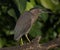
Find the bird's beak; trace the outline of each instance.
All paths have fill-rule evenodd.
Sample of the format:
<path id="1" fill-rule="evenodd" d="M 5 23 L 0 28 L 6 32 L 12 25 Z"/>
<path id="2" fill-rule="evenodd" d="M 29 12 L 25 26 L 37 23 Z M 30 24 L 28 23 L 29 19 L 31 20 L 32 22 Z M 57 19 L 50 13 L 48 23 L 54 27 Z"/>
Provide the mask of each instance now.
<path id="1" fill-rule="evenodd" d="M 38 11 L 42 12 L 40 13 L 52 13 L 52 12 L 45 10 L 42 9 Z"/>

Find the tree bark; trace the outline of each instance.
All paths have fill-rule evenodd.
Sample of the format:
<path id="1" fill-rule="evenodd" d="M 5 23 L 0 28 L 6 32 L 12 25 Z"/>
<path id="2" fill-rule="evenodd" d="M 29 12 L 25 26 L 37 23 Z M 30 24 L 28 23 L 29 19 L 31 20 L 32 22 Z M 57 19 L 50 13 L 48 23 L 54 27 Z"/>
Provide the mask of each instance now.
<path id="1" fill-rule="evenodd" d="M 29 43 L 25 44 L 21 46 L 16 46 L 10 47 L 0 48 L 0 50 L 47 50 L 51 48 L 53 48 L 59 46 L 60 46 L 60 37 L 46 43 L 40 44 L 39 45 L 40 36 L 38 36 Z"/>

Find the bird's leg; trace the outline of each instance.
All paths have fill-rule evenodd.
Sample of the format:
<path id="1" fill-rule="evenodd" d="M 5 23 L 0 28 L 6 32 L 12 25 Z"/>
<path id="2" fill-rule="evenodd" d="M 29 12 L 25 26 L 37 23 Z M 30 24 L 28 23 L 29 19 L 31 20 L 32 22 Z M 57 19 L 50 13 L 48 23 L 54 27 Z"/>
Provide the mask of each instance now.
<path id="1" fill-rule="evenodd" d="M 21 37 L 19 43 L 22 47 L 23 43 L 23 39 Z"/>
<path id="2" fill-rule="evenodd" d="M 27 37 L 28 42 L 30 42 L 30 39 L 28 38 L 28 34 L 25 34 L 26 39 Z"/>

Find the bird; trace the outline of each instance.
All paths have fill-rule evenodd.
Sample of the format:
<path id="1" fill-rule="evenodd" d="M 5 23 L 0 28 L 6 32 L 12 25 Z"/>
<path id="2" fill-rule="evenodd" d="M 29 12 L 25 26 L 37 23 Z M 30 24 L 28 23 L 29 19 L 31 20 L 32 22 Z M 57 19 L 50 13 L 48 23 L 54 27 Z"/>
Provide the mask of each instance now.
<path id="1" fill-rule="evenodd" d="M 29 42 L 31 41 L 27 38 L 29 37 L 27 36 L 33 25 L 38 18 L 39 14 L 41 13 L 41 9 L 39 8 L 33 8 L 28 11 L 26 11 L 22 14 L 21 14 L 16 23 L 14 30 L 14 40 L 19 41 L 20 37 L 21 38 L 24 34 L 25 36 L 28 40 Z"/>

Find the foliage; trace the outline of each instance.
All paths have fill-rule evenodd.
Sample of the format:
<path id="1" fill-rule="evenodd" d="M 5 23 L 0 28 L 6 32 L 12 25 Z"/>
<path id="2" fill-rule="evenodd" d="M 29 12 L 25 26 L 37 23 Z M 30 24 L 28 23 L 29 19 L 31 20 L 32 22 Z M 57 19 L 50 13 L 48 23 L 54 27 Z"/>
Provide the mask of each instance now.
<path id="1" fill-rule="evenodd" d="M 0 48 L 3 47 L 16 45 L 18 43 L 14 41 L 13 36 L 14 34 L 13 33 L 16 22 L 20 15 L 23 14 L 24 11 L 27 11 L 34 7 L 38 6 L 39 7 L 46 11 L 52 12 L 50 13 L 42 13 L 40 14 L 38 19 L 34 25 L 33 26 L 29 33 L 29 35 L 30 39 L 31 39 L 37 36 L 37 35 L 41 35 L 42 37 L 41 43 L 49 41 L 59 36 L 60 30 L 60 1 L 56 1 L 58 2 L 55 4 L 56 0 L 51 1 L 53 0 L 44 0 L 46 1 L 42 0 L 0 0 Z M 24 37 L 23 38 L 24 40 Z"/>

